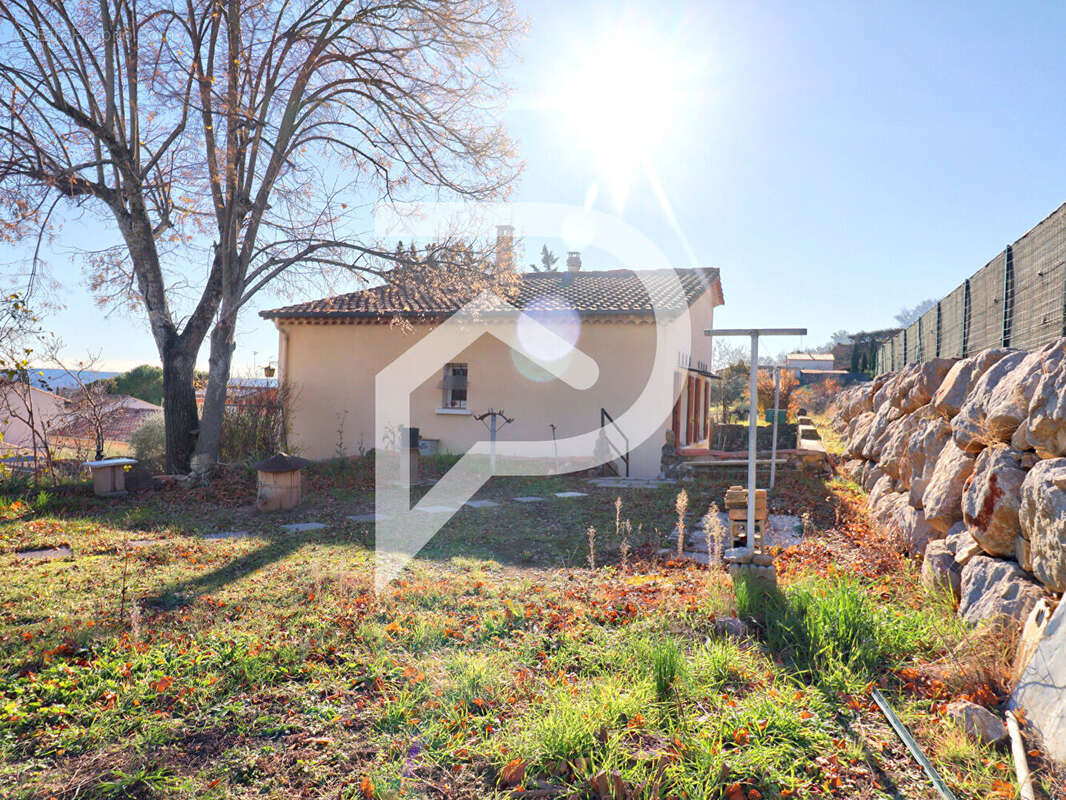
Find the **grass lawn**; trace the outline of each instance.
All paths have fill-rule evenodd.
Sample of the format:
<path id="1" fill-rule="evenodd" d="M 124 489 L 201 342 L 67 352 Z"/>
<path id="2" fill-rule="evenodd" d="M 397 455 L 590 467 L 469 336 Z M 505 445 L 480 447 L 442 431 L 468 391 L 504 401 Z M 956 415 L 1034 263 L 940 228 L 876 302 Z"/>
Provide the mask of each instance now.
<path id="1" fill-rule="evenodd" d="M 96 501 L 83 490 L 0 498 L 0 744 L 0 797 L 648 798 L 935 797 L 931 786 L 871 702 L 867 687 L 877 682 L 960 798 L 1014 797 L 1009 754 L 973 744 L 942 715 L 944 701 L 960 694 L 995 703 L 1002 659 L 989 635 L 961 630 L 945 600 L 922 593 L 913 568 L 867 526 L 860 491 L 845 482 L 786 473 L 771 500 L 772 511 L 811 514 L 817 532 L 777 558 L 783 592 L 770 598 L 733 585 L 726 573 L 660 557 L 671 538 L 677 487 L 615 490 L 595 487 L 581 477 L 494 480 L 478 495 L 501 506 L 460 511 L 387 592 L 373 593 L 373 527 L 346 519 L 373 507 L 368 473 L 359 466 L 314 471 L 311 496 L 299 511 L 263 517 L 251 511 L 251 478 L 237 471 L 208 489 L 158 491 L 117 502 Z M 688 484 L 690 524 L 735 481 Z M 67 544 L 74 554 L 57 560 L 17 560 L 15 552 Z M 288 521 L 323 521 L 322 530 L 289 535 L 278 527 Z M 203 534 L 247 530 L 248 537 L 211 541 Z M 588 568 L 590 526 L 595 528 L 595 569 Z M 730 618 L 746 618 L 748 635 L 736 636 Z M 544 495 L 542 503 L 516 504 L 510 497 Z M 587 491 L 588 497 L 560 499 L 554 491 Z"/>

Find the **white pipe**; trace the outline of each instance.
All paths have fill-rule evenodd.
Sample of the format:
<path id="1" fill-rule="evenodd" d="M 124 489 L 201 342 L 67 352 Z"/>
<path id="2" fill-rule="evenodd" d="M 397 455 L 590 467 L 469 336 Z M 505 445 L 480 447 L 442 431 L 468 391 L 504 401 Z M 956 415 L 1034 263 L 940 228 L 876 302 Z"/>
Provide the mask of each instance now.
<path id="1" fill-rule="evenodd" d="M 749 419 L 748 497 L 747 507 L 746 546 L 750 548 L 754 545 L 756 475 L 757 427 L 758 398 L 757 393 L 758 345 L 759 333 L 754 330 L 751 334 L 750 396 Z"/>
<path id="2" fill-rule="evenodd" d="M 773 489 L 775 485 L 776 473 L 776 458 L 777 448 L 779 405 L 780 385 L 780 367 L 774 366 L 774 397 L 772 445 L 772 452 L 770 472 L 769 488 Z"/>
<path id="3" fill-rule="evenodd" d="M 1035 800 L 1035 794 L 1032 782 L 1032 777 L 1029 769 L 1025 747 L 1020 732 L 1019 722 L 1011 711 L 1005 713 L 1007 727 L 1010 735 L 1012 751 L 1021 800 Z"/>

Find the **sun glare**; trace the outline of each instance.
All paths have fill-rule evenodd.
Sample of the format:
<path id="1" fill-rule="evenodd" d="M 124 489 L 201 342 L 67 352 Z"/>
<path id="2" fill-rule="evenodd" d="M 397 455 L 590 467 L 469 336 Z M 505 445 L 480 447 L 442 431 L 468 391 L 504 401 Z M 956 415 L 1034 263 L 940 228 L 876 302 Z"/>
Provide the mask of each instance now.
<path id="1" fill-rule="evenodd" d="M 646 34 L 639 35 L 632 31 L 617 31 L 598 40 L 586 42 L 578 58 L 562 75 L 557 88 L 557 105 L 566 126 L 566 135 L 594 157 L 607 187 L 618 202 L 622 201 L 637 171 L 663 147 L 670 129 L 684 111 L 681 99 L 681 88 L 686 68 L 666 44 Z"/>

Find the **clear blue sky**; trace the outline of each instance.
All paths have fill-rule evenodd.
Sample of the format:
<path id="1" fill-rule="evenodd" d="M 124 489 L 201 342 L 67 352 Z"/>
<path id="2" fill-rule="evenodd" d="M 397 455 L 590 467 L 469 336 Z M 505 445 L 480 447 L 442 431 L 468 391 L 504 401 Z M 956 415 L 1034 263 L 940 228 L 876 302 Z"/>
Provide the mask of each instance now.
<path id="1" fill-rule="evenodd" d="M 597 3 L 520 2 L 531 26 L 508 77 L 517 91 L 506 119 L 527 167 L 514 199 L 581 204 L 597 186 L 596 208 L 618 213 L 653 239 L 678 264 L 720 267 L 726 300 L 716 322 L 729 326 L 772 325 L 808 326 L 806 342 L 782 342 L 771 350 L 820 344 L 836 329 L 861 330 L 888 326 L 899 308 L 942 295 L 1066 200 L 1066 104 L 1061 93 L 1066 81 L 1066 3 L 687 2 Z M 625 92 L 607 115 L 611 130 L 655 133 L 655 141 L 619 197 L 617 152 L 597 153 L 584 123 L 605 101 L 591 96 L 582 116 L 565 106 L 589 69 L 617 64 L 598 50 L 621 32 L 654 54 L 638 58 L 640 91 Z M 87 295 L 80 270 L 57 255 L 52 272 L 64 285 L 60 299 L 68 306 L 52 320 L 73 355 L 86 348 L 103 351 L 103 362 L 119 367 L 155 360 L 155 348 L 140 316 L 113 316 L 103 322 Z M 249 309 L 241 323 L 235 364 L 246 370 L 275 356 L 275 331 Z M 615 266 L 593 251 L 584 255 L 585 269 Z M 531 240 L 525 264 L 535 259 L 540 242 Z M 662 197 L 672 206 L 677 224 L 669 223 Z M 71 224 L 66 236 L 91 235 Z M 657 178 L 661 195 L 650 185 L 647 175 Z"/>

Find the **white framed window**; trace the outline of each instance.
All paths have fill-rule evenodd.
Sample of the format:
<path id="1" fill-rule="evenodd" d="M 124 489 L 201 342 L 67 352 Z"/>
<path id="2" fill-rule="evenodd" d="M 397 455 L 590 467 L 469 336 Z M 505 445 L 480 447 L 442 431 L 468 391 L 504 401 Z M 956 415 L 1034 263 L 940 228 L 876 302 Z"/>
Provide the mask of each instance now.
<path id="1" fill-rule="evenodd" d="M 468 365 L 464 363 L 450 363 L 444 366 L 442 397 L 442 409 L 467 409 L 468 371 Z"/>

